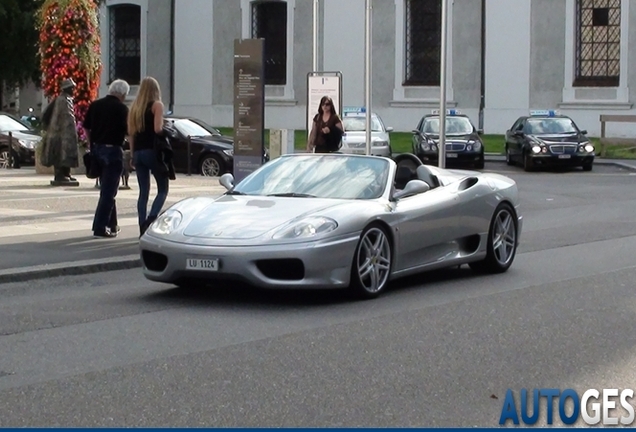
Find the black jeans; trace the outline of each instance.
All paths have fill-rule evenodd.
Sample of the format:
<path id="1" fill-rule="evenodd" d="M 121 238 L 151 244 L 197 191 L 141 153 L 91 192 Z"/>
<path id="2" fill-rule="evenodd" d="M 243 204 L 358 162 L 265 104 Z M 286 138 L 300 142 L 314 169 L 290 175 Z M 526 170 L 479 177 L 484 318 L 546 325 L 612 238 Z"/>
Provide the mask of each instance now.
<path id="1" fill-rule="evenodd" d="M 99 179 L 100 183 L 100 198 L 96 210 L 92 228 L 95 234 L 101 234 L 105 233 L 106 227 L 113 229 L 117 226 L 117 212 L 115 198 L 118 191 L 120 179 L 123 169 L 123 151 L 122 146 L 112 145 L 96 144 L 94 150 L 96 154 L 95 162 L 97 162 L 101 171 Z"/>

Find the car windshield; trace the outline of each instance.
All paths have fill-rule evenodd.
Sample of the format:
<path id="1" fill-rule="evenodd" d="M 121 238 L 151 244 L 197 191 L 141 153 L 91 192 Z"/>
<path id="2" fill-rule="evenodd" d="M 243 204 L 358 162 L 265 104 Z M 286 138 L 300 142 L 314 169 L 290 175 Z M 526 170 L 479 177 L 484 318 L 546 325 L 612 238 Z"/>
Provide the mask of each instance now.
<path id="1" fill-rule="evenodd" d="M 15 131 L 24 132 L 31 131 L 27 126 L 11 117 L 6 115 L 0 115 L 0 131 L 5 132 L 9 132 L 9 131 L 13 132 Z"/>
<path id="2" fill-rule="evenodd" d="M 185 136 L 193 136 L 191 137 L 200 136 L 206 136 L 219 135 L 218 131 L 212 128 L 209 130 L 204 127 L 200 124 L 188 119 L 178 119 L 173 121 L 174 128 L 176 128 L 179 132 Z"/>
<path id="3" fill-rule="evenodd" d="M 474 129 L 472 124 L 468 118 L 464 117 L 458 117 L 448 116 L 446 118 L 445 133 L 451 135 L 455 134 L 460 135 L 464 135 L 472 133 Z M 432 117 L 426 119 L 423 125 L 422 132 L 428 134 L 439 135 L 440 120 L 436 117 Z"/>
<path id="4" fill-rule="evenodd" d="M 571 119 L 567 118 L 532 118 L 527 120 L 524 132 L 528 134 L 567 134 L 576 133 L 577 131 L 576 127 Z"/>
<path id="5" fill-rule="evenodd" d="M 233 194 L 241 194 L 266 196 L 270 195 L 346 199 L 375 199 L 380 197 L 385 190 L 390 165 L 387 160 L 376 157 L 340 155 L 317 155 L 279 157 L 266 164 L 240 182 L 233 190 Z"/>
<path id="6" fill-rule="evenodd" d="M 356 116 L 354 117 L 344 117 L 343 122 L 345 132 L 358 132 L 366 130 L 366 117 L 362 116 Z M 383 129 L 381 124 L 377 117 L 371 116 L 371 130 L 374 132 L 381 132 Z"/>

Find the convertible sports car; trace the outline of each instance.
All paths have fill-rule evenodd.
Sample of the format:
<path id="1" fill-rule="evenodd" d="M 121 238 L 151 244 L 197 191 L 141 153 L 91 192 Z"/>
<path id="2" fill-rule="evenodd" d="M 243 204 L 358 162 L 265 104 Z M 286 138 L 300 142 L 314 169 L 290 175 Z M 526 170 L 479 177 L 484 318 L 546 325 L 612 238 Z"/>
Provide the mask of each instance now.
<path id="1" fill-rule="evenodd" d="M 514 260 L 522 227 L 517 186 L 513 180 L 498 174 L 449 170 L 423 165 L 415 155 L 402 155 L 397 161 L 375 156 L 312 153 L 284 155 L 269 162 L 234 186 L 232 174 L 224 174 L 219 181 L 229 190 L 220 197 L 198 196 L 180 201 L 161 214 L 140 239 L 140 250 L 144 275 L 151 280 L 186 286 L 199 281 L 210 282 L 220 279 L 241 280 L 263 288 L 349 288 L 363 298 L 377 297 L 391 279 L 431 269 L 468 264 L 475 270 L 497 273 L 506 271 Z"/>

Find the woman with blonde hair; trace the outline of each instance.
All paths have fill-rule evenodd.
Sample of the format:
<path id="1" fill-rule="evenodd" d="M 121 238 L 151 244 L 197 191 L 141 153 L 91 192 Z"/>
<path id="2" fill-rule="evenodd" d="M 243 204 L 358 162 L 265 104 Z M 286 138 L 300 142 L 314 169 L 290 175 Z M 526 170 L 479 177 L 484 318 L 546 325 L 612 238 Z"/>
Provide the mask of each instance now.
<path id="1" fill-rule="evenodd" d="M 135 170 L 139 186 L 139 196 L 137 205 L 140 230 L 140 236 L 158 216 L 167 198 L 169 186 L 169 176 L 160 170 L 157 155 L 155 149 L 155 139 L 163 134 L 163 116 L 164 106 L 161 100 L 161 91 L 157 80 L 151 77 L 146 77 L 141 82 L 138 93 L 130 108 L 128 120 L 128 132 L 130 149 L 132 156 L 132 166 Z M 155 179 L 157 187 L 157 194 L 148 213 L 147 209 L 149 198 L 151 172 Z"/>

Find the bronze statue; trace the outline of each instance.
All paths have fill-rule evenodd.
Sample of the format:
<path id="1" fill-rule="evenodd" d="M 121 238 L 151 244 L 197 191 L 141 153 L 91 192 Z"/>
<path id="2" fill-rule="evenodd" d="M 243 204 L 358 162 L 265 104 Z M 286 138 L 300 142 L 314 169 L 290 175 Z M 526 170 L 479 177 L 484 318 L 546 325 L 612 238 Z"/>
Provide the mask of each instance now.
<path id="1" fill-rule="evenodd" d="M 76 84 L 72 79 L 67 79 L 62 82 L 62 92 L 46 109 L 43 115 L 42 122 L 46 132 L 42 141 L 41 164 L 48 167 L 53 166 L 55 170 L 55 176 L 51 184 L 55 186 L 76 186 L 80 184 L 71 175 L 71 168 L 79 167 L 79 160 L 78 137 L 74 112 L 74 106 L 73 95 Z"/>

